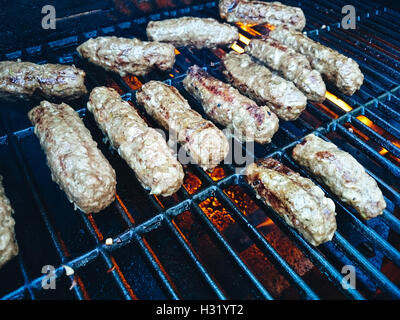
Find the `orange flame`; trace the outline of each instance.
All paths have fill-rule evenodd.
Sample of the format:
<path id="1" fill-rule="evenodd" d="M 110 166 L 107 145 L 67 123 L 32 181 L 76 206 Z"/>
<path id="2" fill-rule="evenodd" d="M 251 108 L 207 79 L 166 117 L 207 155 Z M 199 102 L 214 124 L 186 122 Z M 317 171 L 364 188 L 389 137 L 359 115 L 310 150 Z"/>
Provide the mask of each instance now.
<path id="1" fill-rule="evenodd" d="M 248 45 L 250 43 L 250 39 L 245 36 L 241 34 L 239 34 L 239 40 L 245 44 Z"/>
<path id="2" fill-rule="evenodd" d="M 340 99 L 331 93 L 327 91 L 325 96 L 328 100 L 332 102 L 336 105 L 342 109 L 347 112 L 351 111 L 353 108 L 344 101 Z"/>
<path id="3" fill-rule="evenodd" d="M 261 33 L 251 28 L 257 24 L 244 24 L 241 22 L 237 22 L 236 25 L 243 30 L 250 34 L 254 36 L 260 36 L 261 34 Z"/>
<path id="4" fill-rule="evenodd" d="M 233 50 L 241 54 L 242 53 L 244 52 L 244 49 L 237 44 L 237 42 L 235 42 L 231 47 Z"/>
<path id="5" fill-rule="evenodd" d="M 270 219 L 269 218 L 267 219 L 261 223 L 256 226 L 256 228 L 264 227 L 269 226 L 274 224 L 274 222 Z"/>

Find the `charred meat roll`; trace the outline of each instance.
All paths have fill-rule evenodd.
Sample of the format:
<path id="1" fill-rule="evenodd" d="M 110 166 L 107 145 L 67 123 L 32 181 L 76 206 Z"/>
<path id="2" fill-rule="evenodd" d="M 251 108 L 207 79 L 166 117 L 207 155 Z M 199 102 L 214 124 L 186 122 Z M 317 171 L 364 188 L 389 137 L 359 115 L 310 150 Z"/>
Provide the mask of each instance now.
<path id="1" fill-rule="evenodd" d="M 219 11 L 221 18 L 233 23 L 238 22 L 249 24 L 263 24 L 268 23 L 274 25 L 286 25 L 290 28 L 301 31 L 305 27 L 306 21 L 303 11 L 297 7 L 286 6 L 279 2 L 250 1 L 240 0 L 219 0 Z"/>
<path id="2" fill-rule="evenodd" d="M 140 76 L 146 75 L 154 69 L 158 69 L 163 71 L 170 70 L 173 66 L 175 62 L 175 49 L 173 45 L 165 43 L 153 42 L 147 42 L 136 39 L 120 38 L 113 36 L 109 37 L 99 37 L 90 39 L 79 46 L 77 50 L 82 57 L 87 59 L 92 63 L 100 66 L 109 71 L 117 72 L 121 77 L 130 74 Z"/>
<path id="3" fill-rule="evenodd" d="M 240 94 L 238 90 L 227 84 L 213 77 L 196 65 L 189 68 L 186 77 L 183 82 L 185 88 L 197 101 L 201 103 L 207 115 L 216 122 L 228 128 L 239 138 L 245 141 L 256 141 L 260 143 L 269 143 L 272 137 L 278 129 L 279 120 L 275 114 L 266 106 L 259 106 L 252 100 Z"/>
<path id="4" fill-rule="evenodd" d="M 361 87 L 364 77 L 360 70 L 358 65 L 354 60 L 343 55 L 336 51 L 308 38 L 307 36 L 300 32 L 293 31 L 283 27 L 278 27 L 268 33 L 270 37 L 306 56 L 311 63 L 311 67 L 321 73 L 327 80 L 331 82 L 342 92 L 348 95 L 352 95 L 357 90 Z"/>
<path id="5" fill-rule="evenodd" d="M 177 141 L 182 144 L 185 149 L 196 163 L 206 170 L 214 168 L 227 156 L 229 149 L 229 145 L 227 139 L 221 130 L 220 130 L 211 122 L 202 118 L 200 114 L 190 108 L 189 104 L 182 96 L 177 89 L 158 81 L 150 81 L 142 86 L 140 90 L 136 92 L 136 96 L 138 103 L 142 105 L 151 116 L 171 134 Z"/>
<path id="6" fill-rule="evenodd" d="M 288 225 L 298 230 L 312 245 L 317 246 L 332 239 L 336 230 L 335 207 L 334 202 L 330 199 L 325 197 L 324 192 L 309 179 L 303 177 L 278 161 L 271 158 L 262 159 L 248 166 L 246 170 L 246 178 L 248 182 L 256 192 L 258 196 L 284 219 Z"/>
<path id="7" fill-rule="evenodd" d="M 170 43 L 178 47 L 187 46 L 192 46 L 199 49 L 204 48 L 212 48 L 231 44 L 239 38 L 238 30 L 234 27 L 225 23 L 221 23 L 212 18 L 183 17 L 181 18 L 170 19 L 159 21 L 150 21 L 146 29 L 147 35 L 150 40 Z"/>
<path id="8" fill-rule="evenodd" d="M 31 110 L 27 115 L 34 126 L 34 130 L 46 155 L 48 165 L 51 171 L 52 178 L 66 194 L 70 202 L 74 203 L 75 207 L 86 213 L 96 213 L 107 207 L 115 199 L 116 185 L 116 178 L 114 170 L 98 148 L 89 131 L 84 125 L 78 114 L 67 104 L 54 104 L 43 100 L 40 105 Z"/>
<path id="9" fill-rule="evenodd" d="M 366 173 L 365 169 L 348 153 L 337 148 L 333 143 L 327 142 L 311 133 L 299 144 L 293 150 L 293 158 L 315 176 L 317 180 L 323 183 L 342 201 L 354 207 L 364 219 L 370 219 L 382 214 L 386 206 L 382 193 L 374 179 Z"/>
<path id="10" fill-rule="evenodd" d="M 270 38 L 265 38 L 263 39 L 252 39 L 249 44 L 245 49 L 246 52 L 264 63 L 270 68 L 276 71 L 286 79 L 293 82 L 306 96 L 310 100 L 321 102 L 325 99 L 326 87 L 324 82 L 319 72 L 312 69 L 309 62 L 305 56 L 286 46 L 277 41 Z"/>
<path id="11" fill-rule="evenodd" d="M 102 131 L 108 138 L 112 146 L 134 171 L 136 176 L 144 187 L 150 189 L 152 194 L 167 196 L 171 195 L 177 191 L 182 185 L 184 175 L 182 166 L 173 155 L 162 135 L 154 129 L 149 127 L 132 106 L 127 102 L 121 99 L 120 95 L 114 89 L 103 87 L 97 87 L 92 90 L 89 101 L 87 105 L 89 111 L 93 113 L 95 119 Z"/>
<path id="12" fill-rule="evenodd" d="M 246 54 L 238 54 L 232 51 L 222 59 L 224 69 L 223 73 L 230 82 L 244 94 L 254 100 L 260 105 L 268 105 L 276 115 L 283 120 L 293 120 L 297 119 L 305 108 L 307 100 L 305 96 L 292 82 L 288 81 L 273 73 L 266 67 L 256 63 Z"/>
<path id="13" fill-rule="evenodd" d="M 6 195 L 2 182 L 3 178 L 0 175 L 0 268 L 4 265 L 11 259 L 18 254 L 19 250 L 18 245 L 16 241 L 14 228 L 15 222 L 12 216 L 13 212 L 10 202 Z"/>
<path id="14" fill-rule="evenodd" d="M 36 94 L 47 99 L 55 98 L 72 99 L 78 98 L 88 92 L 84 84 L 85 76 L 85 72 L 79 69 L 74 66 L 54 64 L 46 64 L 40 65 L 29 62 L 7 61 L 0 61 L 0 97 L 10 99 L 17 98 L 21 98 L 25 99 Z"/>

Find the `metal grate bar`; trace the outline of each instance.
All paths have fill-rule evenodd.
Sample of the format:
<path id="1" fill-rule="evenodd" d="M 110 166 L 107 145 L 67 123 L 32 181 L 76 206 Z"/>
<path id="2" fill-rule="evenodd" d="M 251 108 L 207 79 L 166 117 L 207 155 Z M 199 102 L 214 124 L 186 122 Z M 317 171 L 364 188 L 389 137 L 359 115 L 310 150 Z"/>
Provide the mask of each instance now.
<path id="1" fill-rule="evenodd" d="M 283 159 L 308 178 L 309 174 L 297 166 L 290 157 L 290 150 L 307 133 L 313 132 L 328 140 L 327 132 L 336 132 L 398 178 L 400 173 L 400 168 L 381 155 L 366 143 L 346 130 L 342 123 L 349 121 L 362 132 L 396 156 L 400 156 L 400 149 L 387 141 L 375 131 L 358 120 L 357 115 L 362 114 L 395 137 L 400 133 L 395 124 L 385 120 L 387 115 L 390 120 L 400 118 L 395 103 L 382 100 L 388 97 L 394 99 L 399 86 L 400 73 L 397 67 L 398 42 L 388 23 L 399 24 L 382 6 L 373 6 L 371 2 L 352 1 L 358 6 L 359 33 L 346 32 L 347 38 L 343 38 L 333 30 L 341 25 L 330 15 L 327 20 L 331 25 L 323 28 L 321 14 L 329 12 L 339 19 L 342 4 L 348 4 L 343 0 L 334 4 L 317 0 L 317 4 L 306 1 L 302 6 L 309 17 L 307 25 L 326 31 L 310 30 L 309 35 L 325 42 L 331 47 L 343 50 L 358 61 L 366 74 L 364 87 L 353 97 L 345 96 L 333 88 L 332 93 L 352 105 L 352 109 L 348 114 L 333 103 L 325 101 L 324 106 L 336 114 L 338 118 L 329 116 L 313 103 L 308 104 L 306 111 L 321 121 L 317 132 L 305 115 L 292 123 L 281 123 L 278 134 L 285 141 L 275 141 L 267 146 L 258 146 L 265 156 L 273 156 Z M 145 234 L 163 225 L 179 245 L 212 292 L 220 299 L 226 299 L 226 294 L 218 285 L 174 223 L 172 218 L 188 209 L 199 218 L 217 244 L 263 298 L 273 299 L 272 295 L 268 292 L 202 210 L 198 204 L 211 195 L 219 199 L 239 225 L 290 283 L 295 286 L 303 297 L 310 299 L 319 299 L 312 289 L 279 254 L 257 229 L 253 227 L 223 190 L 232 183 L 238 185 L 255 198 L 255 193 L 245 182 L 243 177 L 235 172 L 235 165 L 224 165 L 228 172 L 222 180 L 214 181 L 208 174 L 194 166 L 191 170 L 206 183 L 204 189 L 191 195 L 183 188 L 177 194 L 184 199 L 166 210 L 151 194 L 146 195 L 155 210 L 155 216 L 136 226 L 132 216 L 138 213 L 125 208 L 124 199 L 115 202 L 114 207 L 128 226 L 128 230 L 117 236 L 122 241 L 119 245 L 105 246 L 99 238 L 95 228 L 84 213 L 79 214 L 86 228 L 96 244 L 95 249 L 69 262 L 65 256 L 47 212 L 46 204 L 41 197 L 17 138 L 21 134 L 33 134 L 20 131 L 12 133 L 9 127 L 3 140 L 8 139 L 30 187 L 45 224 L 62 262 L 74 268 L 78 269 L 100 257 L 111 270 L 115 265 L 111 253 L 131 242 L 137 245 L 163 289 L 171 299 L 179 299 L 179 291 L 146 241 Z M 349 299 L 364 299 L 363 295 L 355 289 L 345 290 L 341 284 L 343 276 L 331 263 L 336 265 L 337 261 L 329 262 L 324 253 L 329 253 L 329 247 L 336 247 L 365 272 L 371 280 L 392 297 L 400 298 L 400 290 L 337 231 L 331 246 L 311 247 L 296 230 L 287 225 L 279 215 L 259 200 L 255 199 L 256 203 L 303 252 L 322 273 Z M 188 66 L 195 62 L 214 73 L 219 63 L 219 55 L 226 51 L 216 53 L 208 50 L 198 50 L 180 49 L 181 54 L 177 56 L 177 70 L 173 70 L 169 78 L 161 72 L 153 73 L 157 77 L 181 89 L 180 83 Z M 400 253 L 377 232 L 362 222 L 348 207 L 333 197 L 337 206 L 345 213 L 340 221 L 349 225 L 399 267 Z M 41 53 L 48 61 L 70 63 L 77 57 L 76 53 L 68 53 L 78 44 L 94 34 L 71 36 L 61 44 L 56 41 L 44 45 Z M 144 26 L 149 17 L 141 17 L 129 22 L 96 30 L 96 35 L 123 35 L 129 37 L 133 35 L 145 35 Z M 194 6 L 153 13 L 150 19 L 187 15 L 210 16 L 218 18 L 215 1 L 204 5 Z M 25 284 L 4 297 L 9 298 L 27 293 L 35 300 L 33 289 L 39 288 L 42 277 L 29 281 L 21 256 L 19 260 Z M 136 299 L 135 294 L 118 271 L 114 269 L 110 271 L 124 299 Z M 397 206 L 400 202 L 400 194 L 374 173 L 368 171 L 377 181 L 383 192 Z M 387 209 L 379 218 L 396 233 L 400 232 L 400 220 Z M 134 98 L 134 92 L 125 80 L 113 74 L 112 79 L 127 93 L 126 100 Z M 89 71 L 88 76 L 94 85 L 105 85 L 96 76 L 97 71 L 84 62 L 78 59 Z M 78 299 L 84 299 L 85 295 L 78 286 L 74 290 Z M 24 50 L 22 58 L 32 57 L 28 51 Z M 80 115 L 85 116 L 85 109 L 80 109 Z M 370 40 L 374 41 L 376 47 L 370 47 Z M 58 267 L 58 277 L 64 269 Z M 145 82 L 152 77 L 143 77 Z M 246 36 L 253 37 L 240 30 Z"/>
<path id="2" fill-rule="evenodd" d="M 255 197 L 255 201 L 258 206 L 264 210 L 273 221 L 279 225 L 280 229 L 290 236 L 291 239 L 306 253 L 308 258 L 324 273 L 343 294 L 349 298 L 360 300 L 363 300 L 364 298 L 357 290 L 353 289 L 347 290 L 342 287 L 341 282 L 344 276 L 334 268 L 327 260 L 316 248 L 312 246 L 294 229 L 288 226 L 284 220 L 274 211 L 263 202 Z M 254 190 L 248 185 L 244 182 L 240 185 L 250 193 L 255 195 Z"/>
<path id="3" fill-rule="evenodd" d="M 171 221 L 168 215 L 164 220 L 168 228 L 174 235 L 176 239 L 180 244 L 186 253 L 190 258 L 194 264 L 201 276 L 202 276 L 209 286 L 214 292 L 219 299 L 223 300 L 227 299 L 223 292 L 218 286 L 206 269 L 201 263 L 194 253 L 190 248 L 184 239 L 182 234 L 179 233 L 176 226 Z"/>
<path id="4" fill-rule="evenodd" d="M 400 299 L 400 289 L 395 286 L 387 277 L 380 272 L 363 256 L 342 236 L 336 231 L 333 243 L 336 245 L 352 259 L 362 269 L 370 275 L 379 286 L 383 290 L 390 294 L 393 298 Z"/>
<path id="5" fill-rule="evenodd" d="M 337 126 L 337 131 L 350 140 L 355 145 L 360 149 L 362 150 L 372 158 L 382 164 L 383 167 L 391 172 L 395 177 L 400 178 L 400 168 L 395 165 L 391 162 L 390 161 L 383 157 L 371 147 L 360 139 L 356 139 L 346 128 L 339 124 Z"/>
<path id="6" fill-rule="evenodd" d="M 142 252 L 150 263 L 151 267 L 161 282 L 164 288 L 169 295 L 171 299 L 175 300 L 179 299 L 178 295 L 175 290 L 173 286 L 154 258 L 152 254 L 150 253 L 149 249 L 145 244 L 141 238 L 137 235 L 136 234 L 133 238 L 135 241 L 139 246 Z"/>
<path id="7" fill-rule="evenodd" d="M 273 300 L 272 296 L 264 287 L 254 275 L 247 267 L 244 263 L 228 243 L 221 235 L 215 227 L 209 220 L 207 217 L 198 206 L 198 202 L 193 206 L 193 210 L 206 226 L 216 240 L 220 245 L 227 253 L 230 258 L 231 258 L 257 290 L 262 297 L 269 300 Z M 215 192 L 216 188 L 211 186 L 209 189 Z"/>

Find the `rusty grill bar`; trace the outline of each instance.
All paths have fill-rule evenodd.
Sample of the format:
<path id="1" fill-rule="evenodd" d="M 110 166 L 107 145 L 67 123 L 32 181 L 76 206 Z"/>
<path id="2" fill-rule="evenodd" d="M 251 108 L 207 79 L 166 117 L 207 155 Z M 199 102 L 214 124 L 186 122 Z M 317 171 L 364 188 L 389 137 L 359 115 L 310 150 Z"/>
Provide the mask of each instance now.
<path id="1" fill-rule="evenodd" d="M 312 132 L 351 153 L 377 181 L 388 205 L 383 216 L 364 222 L 353 209 L 343 204 L 325 188 L 320 186 L 336 203 L 338 229 L 333 240 L 316 248 L 310 245 L 276 213 L 258 199 L 239 173 L 235 173 L 236 165 L 222 164 L 210 174 L 192 165 L 186 166 L 184 186 L 174 195 L 165 199 L 150 195 L 143 190 L 126 164 L 102 142 L 102 136 L 91 115 L 86 113 L 85 99 L 73 103 L 101 149 L 116 171 L 118 180 L 116 201 L 102 213 L 93 216 L 78 212 L 74 213 L 62 193 L 51 180 L 44 156 L 27 120 L 17 117 L 34 106 L 34 101 L 24 106 L 8 104 L 1 110 L 0 160 L 8 195 L 15 209 L 16 231 L 21 254 L 0 271 L 0 297 L 7 299 L 252 299 L 316 299 L 347 298 L 351 299 L 400 298 L 400 184 L 400 40 L 393 27 L 399 27 L 400 13 L 367 1 L 351 1 L 358 11 L 357 30 L 340 31 L 341 9 L 345 2 L 327 3 L 320 1 L 285 2 L 302 7 L 307 17 L 306 31 L 310 37 L 355 59 L 365 76 L 364 86 L 353 97 L 347 97 L 328 85 L 329 97 L 322 103 L 308 103 L 307 108 L 297 121 L 283 123 L 270 144 L 264 146 L 256 144 L 254 154 L 256 158 L 272 156 L 319 184 L 291 159 L 291 149 L 307 134 Z M 216 1 L 164 10 L 63 39 L 4 54 L 0 59 L 18 59 L 40 62 L 73 63 L 87 72 L 90 89 L 98 85 L 106 85 L 116 88 L 125 100 L 129 101 L 152 126 L 158 127 L 134 101 L 134 91 L 151 78 L 176 86 L 195 109 L 205 116 L 201 108 L 183 89 L 181 82 L 188 66 L 196 63 L 218 78 L 223 79 L 219 69 L 220 57 L 232 49 L 199 50 L 178 47 L 175 69 L 168 73 L 154 72 L 143 78 L 116 76 L 80 60 L 74 48 L 90 37 L 105 35 L 145 38 L 146 21 L 186 15 L 217 18 Z M 357 271 L 357 288 L 345 290 L 342 286 L 342 265 L 354 265 Z M 44 265 L 54 265 L 56 269 L 56 290 L 43 290 L 41 284 L 44 277 L 40 272 Z M 246 40 L 263 33 L 263 27 L 240 28 L 241 39 L 233 49 L 240 50 Z M 75 270 L 74 275 L 66 276 L 62 265 L 68 265 Z M 113 245 L 105 245 L 106 238 L 113 238 Z M 234 147 L 245 148 L 240 143 Z"/>

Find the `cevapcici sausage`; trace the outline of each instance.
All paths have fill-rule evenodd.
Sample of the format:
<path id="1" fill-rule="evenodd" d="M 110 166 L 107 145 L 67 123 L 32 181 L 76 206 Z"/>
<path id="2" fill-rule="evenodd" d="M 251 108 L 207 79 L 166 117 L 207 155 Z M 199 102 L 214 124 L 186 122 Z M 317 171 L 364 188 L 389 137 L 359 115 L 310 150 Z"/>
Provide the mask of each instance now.
<path id="1" fill-rule="evenodd" d="M 361 164 L 348 153 L 337 148 L 333 143 L 327 142 L 311 133 L 299 144 L 293 150 L 293 158 L 314 175 L 317 179 L 323 183 L 344 202 L 354 207 L 360 214 L 363 218 L 368 219 L 375 217 L 383 213 L 386 206 L 382 193 L 374 179 L 369 175 L 365 171 Z"/>
<path id="2" fill-rule="evenodd" d="M 259 106 L 252 100 L 240 94 L 238 90 L 227 84 L 213 77 L 196 65 L 189 68 L 186 77 L 183 81 L 185 89 L 195 97 L 195 99 L 201 103 L 207 115 L 218 123 L 230 129 L 239 138 L 246 141 L 256 141 L 260 143 L 269 143 L 273 135 L 278 129 L 279 121 L 276 115 L 266 106 Z"/>
<path id="3" fill-rule="evenodd" d="M 27 98 L 36 94 L 49 99 L 53 97 L 67 99 L 74 99 L 88 93 L 84 83 L 85 77 L 85 71 L 78 69 L 74 66 L 54 64 L 46 64 L 40 65 L 29 62 L 0 61 L 0 97 L 9 98 Z"/>
<path id="4" fill-rule="evenodd" d="M 177 191 L 182 185 L 184 175 L 182 166 L 173 155 L 162 135 L 154 129 L 149 127 L 132 106 L 127 102 L 122 100 L 120 96 L 114 89 L 103 87 L 97 87 L 92 90 L 89 101 L 87 105 L 89 111 L 92 112 L 96 121 L 103 133 L 107 135 L 112 146 L 134 171 L 138 179 L 145 188 L 149 188 L 152 194 L 167 196 L 171 195 Z"/>
<path id="5" fill-rule="evenodd" d="M 263 39 L 252 39 L 249 44 L 245 49 L 245 51 L 254 57 L 263 62 L 270 68 L 278 72 L 286 79 L 293 82 L 306 96 L 310 100 L 321 102 L 325 99 L 326 87 L 319 72 L 312 69 L 309 62 L 305 56 L 286 46 L 277 41 L 270 38 L 265 38 Z"/>
<path id="6" fill-rule="evenodd" d="M 324 192 L 310 180 L 301 176 L 275 159 L 269 158 L 262 159 L 248 166 L 246 170 L 246 177 L 248 182 L 260 197 L 273 209 L 292 227 L 296 229 L 312 244 L 316 246 L 331 240 L 337 227 L 335 216 L 335 206 L 332 200 L 325 197 Z"/>
<path id="7" fill-rule="evenodd" d="M 175 62 L 175 49 L 173 45 L 165 43 L 153 42 L 147 42 L 135 39 L 120 38 L 113 36 L 111 37 L 98 37 L 87 41 L 80 45 L 77 49 L 81 56 L 87 59 L 92 63 L 100 66 L 107 70 L 115 72 L 122 76 L 129 74 L 140 76 L 146 75 L 155 68 L 163 71 L 170 70 L 173 66 Z"/>
<path id="8" fill-rule="evenodd" d="M 240 22 L 246 24 L 263 24 L 268 23 L 274 25 L 286 25 L 290 28 L 301 31 L 305 27 L 306 21 L 303 11 L 297 7 L 286 6 L 279 2 L 250 1 L 242 0 L 220 0 L 219 5 L 219 12 L 221 17 L 229 22 Z"/>
<path id="9" fill-rule="evenodd" d="M 3 178 L 4 177 L 0 176 L 0 268 L 11 259 L 18 254 L 19 250 L 18 245 L 16 241 L 14 228 L 15 222 L 12 216 L 13 210 L 10 204 L 9 200 L 5 194 L 5 191 L 2 182 Z"/>
<path id="10" fill-rule="evenodd" d="M 266 67 L 256 63 L 246 54 L 239 54 L 233 51 L 223 57 L 222 61 L 224 69 L 223 73 L 226 77 L 233 85 L 260 105 L 265 105 L 270 106 L 272 110 L 277 116 L 283 120 L 294 120 L 298 118 L 306 106 L 307 100 L 304 94 L 292 83 L 274 74 Z"/>
<path id="11" fill-rule="evenodd" d="M 47 157 L 47 162 L 52 174 L 52 178 L 66 194 L 70 202 L 86 213 L 95 213 L 105 208 L 114 200 L 116 189 L 116 178 L 114 170 L 98 148 L 89 131 L 84 125 L 78 114 L 67 104 L 54 104 L 43 100 L 40 105 L 31 110 L 27 115 L 34 126 L 34 130 Z"/>
<path id="12" fill-rule="evenodd" d="M 206 170 L 214 168 L 227 156 L 229 149 L 229 144 L 224 134 L 211 122 L 202 118 L 200 114 L 190 108 L 189 104 L 182 96 L 177 89 L 158 81 L 150 81 L 142 86 L 136 93 L 137 100 L 156 121 L 166 129 L 170 131 L 170 135 L 176 136 L 176 140 L 183 145 L 185 149 L 196 163 Z"/>
<path id="13" fill-rule="evenodd" d="M 150 21 L 146 29 L 147 35 L 150 40 L 170 43 L 178 47 L 187 46 L 193 46 L 199 49 L 202 48 L 215 48 L 213 47 L 228 45 L 239 39 L 239 35 L 238 31 L 235 27 L 225 23 L 221 23 L 212 18 L 182 17 L 183 18 L 170 19 L 159 21 Z"/>
<path id="14" fill-rule="evenodd" d="M 354 60 L 343 55 L 338 52 L 319 43 L 309 38 L 302 33 L 298 32 L 282 27 L 279 27 L 269 32 L 269 36 L 302 54 L 306 56 L 310 62 L 312 67 L 326 77 L 327 80 L 331 82 L 341 91 L 346 94 L 351 95 L 362 86 L 364 77 L 360 70 L 358 65 Z"/>

